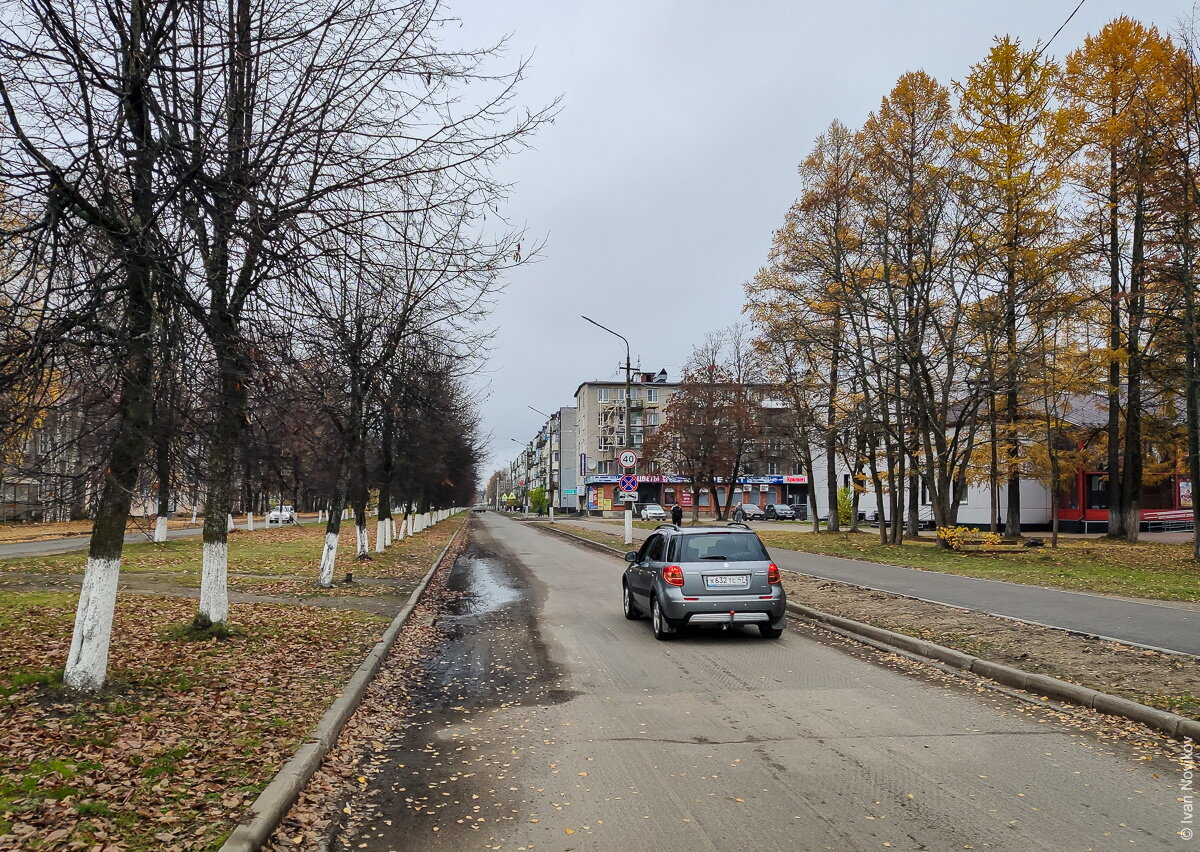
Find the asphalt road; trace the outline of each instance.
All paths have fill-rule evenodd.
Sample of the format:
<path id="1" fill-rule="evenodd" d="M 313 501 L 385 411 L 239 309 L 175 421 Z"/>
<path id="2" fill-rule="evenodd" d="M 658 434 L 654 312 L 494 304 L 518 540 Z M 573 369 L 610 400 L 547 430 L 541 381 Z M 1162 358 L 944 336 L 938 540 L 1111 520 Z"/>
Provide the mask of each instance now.
<path id="1" fill-rule="evenodd" d="M 415 698 L 417 722 L 371 754 L 330 848 L 381 850 L 928 850 L 1046 850 L 1181 849 L 1178 763 L 1072 728 L 1047 711 L 945 675 L 914 673 L 911 665 L 807 629 L 789 629 L 780 641 L 762 640 L 755 631 L 693 632 L 671 642 L 655 642 L 646 621 L 626 622 L 618 604 L 622 563 L 490 513 L 477 519 L 475 541 L 455 566 L 450 583 L 463 593 L 443 623 L 450 636 L 428 665 L 429 683 Z"/>
<path id="2" fill-rule="evenodd" d="M 787 570 L 1062 629 L 1168 651 L 1200 656 L 1200 611 L 1181 606 L 1143 602 L 1107 596 L 947 574 L 904 567 L 772 548 L 771 554 L 780 567 Z M 597 525 L 593 522 L 566 521 L 563 527 L 579 524 L 610 532 L 621 530 L 611 524 Z M 634 528 L 635 541 L 644 539 L 650 532 Z"/>

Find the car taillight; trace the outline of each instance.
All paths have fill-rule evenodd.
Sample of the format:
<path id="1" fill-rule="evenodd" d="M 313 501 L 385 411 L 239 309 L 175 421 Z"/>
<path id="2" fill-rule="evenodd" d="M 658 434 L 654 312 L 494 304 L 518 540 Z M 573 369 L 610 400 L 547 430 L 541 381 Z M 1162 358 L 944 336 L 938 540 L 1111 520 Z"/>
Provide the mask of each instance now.
<path id="1" fill-rule="evenodd" d="M 669 565 L 664 567 L 663 572 L 663 579 L 669 585 L 681 587 L 684 585 L 684 579 L 681 567 L 677 565 Z"/>
<path id="2" fill-rule="evenodd" d="M 780 572 L 778 566 L 773 562 L 769 564 L 768 571 L 768 580 L 769 584 L 780 584 L 781 582 Z"/>

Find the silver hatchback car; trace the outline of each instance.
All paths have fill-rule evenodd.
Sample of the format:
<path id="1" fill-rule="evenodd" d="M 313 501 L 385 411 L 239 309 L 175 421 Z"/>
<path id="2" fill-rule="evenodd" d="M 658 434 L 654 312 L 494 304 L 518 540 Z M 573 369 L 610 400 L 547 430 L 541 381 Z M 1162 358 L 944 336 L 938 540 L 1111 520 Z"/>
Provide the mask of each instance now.
<path id="1" fill-rule="evenodd" d="M 660 524 L 639 550 L 626 553 L 627 568 L 622 579 L 624 617 L 633 621 L 649 613 L 655 638 L 662 640 L 672 637 L 684 625 L 756 625 L 764 638 L 779 638 L 786 624 L 786 598 L 777 566 L 756 534 L 747 525 L 734 523 L 727 526 L 681 528 L 671 524 Z"/>

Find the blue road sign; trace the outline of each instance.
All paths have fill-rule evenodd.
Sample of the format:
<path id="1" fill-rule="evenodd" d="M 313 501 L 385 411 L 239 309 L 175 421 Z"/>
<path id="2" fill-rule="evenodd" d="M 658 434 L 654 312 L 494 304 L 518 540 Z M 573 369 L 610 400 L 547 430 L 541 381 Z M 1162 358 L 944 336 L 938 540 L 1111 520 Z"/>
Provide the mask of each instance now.
<path id="1" fill-rule="evenodd" d="M 636 492 L 638 487 L 636 475 L 626 474 L 621 476 L 619 483 L 619 487 L 622 492 L 629 493 Z"/>

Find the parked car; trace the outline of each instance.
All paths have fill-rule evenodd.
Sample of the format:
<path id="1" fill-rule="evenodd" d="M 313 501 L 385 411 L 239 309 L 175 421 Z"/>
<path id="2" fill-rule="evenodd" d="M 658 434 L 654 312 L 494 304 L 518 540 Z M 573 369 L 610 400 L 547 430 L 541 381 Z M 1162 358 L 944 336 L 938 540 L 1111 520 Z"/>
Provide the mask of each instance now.
<path id="1" fill-rule="evenodd" d="M 793 511 L 796 518 L 803 521 L 808 520 L 808 507 L 807 503 L 794 503 L 789 506 Z"/>
<path id="2" fill-rule="evenodd" d="M 281 505 L 273 508 L 267 515 L 266 520 L 268 524 L 295 524 L 298 522 L 294 508 L 290 505 Z"/>
<path id="3" fill-rule="evenodd" d="M 765 518 L 775 520 L 795 520 L 796 514 L 791 506 L 782 504 L 768 504 L 765 509 Z"/>
<path id="4" fill-rule="evenodd" d="M 676 635 L 681 627 L 695 625 L 756 625 L 764 638 L 780 638 L 786 623 L 786 596 L 780 580 L 780 573 L 757 534 L 743 525 L 682 528 L 663 526 L 653 532 L 638 550 L 624 554 L 628 566 L 622 577 L 623 608 L 626 619 L 635 620 L 649 613 L 655 639 L 664 640 Z"/>
<path id="5" fill-rule="evenodd" d="M 479 513 L 485 512 L 488 508 L 487 503 L 478 503 L 473 506 L 473 511 Z"/>
<path id="6" fill-rule="evenodd" d="M 639 515 L 642 521 L 660 520 L 664 521 L 668 519 L 668 514 L 659 504 L 649 503 L 642 506 Z"/>
<path id="7" fill-rule="evenodd" d="M 742 513 L 742 517 L 747 520 L 758 520 L 765 518 L 765 511 L 757 505 L 752 503 L 741 503 L 740 508 Z M 736 513 L 739 507 L 734 505 L 734 513 Z"/>

